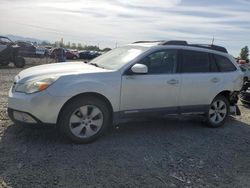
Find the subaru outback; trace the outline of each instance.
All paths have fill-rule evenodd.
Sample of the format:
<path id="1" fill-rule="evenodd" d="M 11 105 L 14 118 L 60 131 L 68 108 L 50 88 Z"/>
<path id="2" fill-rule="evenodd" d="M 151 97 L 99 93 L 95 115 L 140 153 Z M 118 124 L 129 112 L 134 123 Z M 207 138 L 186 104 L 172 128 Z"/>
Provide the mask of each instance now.
<path id="1" fill-rule="evenodd" d="M 218 127 L 223 125 L 228 115 L 240 113 L 237 107 L 238 94 L 243 82 L 243 74 L 233 58 L 224 47 L 213 45 L 207 45 L 189 44 L 185 41 L 139 41 L 132 44 L 117 48 L 87 63 L 75 62 L 63 64 L 59 63 L 37 66 L 22 71 L 15 77 L 13 85 L 9 92 L 8 113 L 13 122 L 17 124 L 55 124 L 65 136 L 75 142 L 82 143 L 90 142 L 101 136 L 110 125 L 118 124 L 125 120 L 148 116 L 163 116 L 171 114 L 195 114 L 204 116 L 209 127 Z"/>

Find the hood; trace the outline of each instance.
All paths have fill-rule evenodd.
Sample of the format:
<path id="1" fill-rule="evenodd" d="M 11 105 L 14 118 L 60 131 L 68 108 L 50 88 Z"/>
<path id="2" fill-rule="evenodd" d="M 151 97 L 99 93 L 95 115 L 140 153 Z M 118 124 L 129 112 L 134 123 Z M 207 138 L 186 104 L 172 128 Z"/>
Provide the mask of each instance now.
<path id="1" fill-rule="evenodd" d="M 92 65 L 86 64 L 82 62 L 68 62 L 64 63 L 57 63 L 42 65 L 26 69 L 20 72 L 15 78 L 15 82 L 23 83 L 27 81 L 27 80 L 31 80 L 38 77 L 43 77 L 55 75 L 57 76 L 70 75 L 77 74 L 92 73 L 107 72 L 110 70 L 103 69 Z"/>

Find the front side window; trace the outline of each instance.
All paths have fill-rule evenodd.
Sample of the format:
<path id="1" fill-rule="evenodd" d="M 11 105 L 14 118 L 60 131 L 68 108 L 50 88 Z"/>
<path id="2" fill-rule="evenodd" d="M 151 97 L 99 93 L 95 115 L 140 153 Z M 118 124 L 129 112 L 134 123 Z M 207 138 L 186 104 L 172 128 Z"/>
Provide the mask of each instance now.
<path id="1" fill-rule="evenodd" d="M 228 72 L 235 71 L 236 69 L 236 68 L 229 59 L 225 57 L 220 55 L 215 55 L 214 53 L 214 57 L 216 61 L 221 72 Z"/>
<path id="2" fill-rule="evenodd" d="M 210 72 L 209 61 L 209 57 L 208 53 L 195 51 L 187 50 L 183 50 L 183 60 L 181 69 L 182 73 L 199 73 Z"/>
<path id="3" fill-rule="evenodd" d="M 166 73 L 170 74 L 175 72 L 177 63 L 177 50 L 165 50 L 161 51 L 155 52 L 151 54 L 144 58 L 143 59 L 140 63 L 146 65 L 148 68 L 148 74 L 162 74 Z"/>

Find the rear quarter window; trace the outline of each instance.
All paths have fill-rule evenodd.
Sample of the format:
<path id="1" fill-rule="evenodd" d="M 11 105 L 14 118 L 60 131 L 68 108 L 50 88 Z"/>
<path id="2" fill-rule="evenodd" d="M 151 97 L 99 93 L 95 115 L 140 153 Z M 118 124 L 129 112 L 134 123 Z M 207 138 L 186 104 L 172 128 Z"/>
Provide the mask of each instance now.
<path id="1" fill-rule="evenodd" d="M 220 71 L 223 72 L 228 72 L 235 71 L 236 69 L 236 68 L 232 62 L 226 57 L 219 55 L 215 55 L 214 53 L 214 57 L 218 66 Z"/>
<path id="2" fill-rule="evenodd" d="M 181 72 L 184 73 L 205 73 L 210 71 L 209 62 L 209 58 L 208 53 L 196 51 L 188 50 L 183 50 L 183 59 L 181 68 Z"/>

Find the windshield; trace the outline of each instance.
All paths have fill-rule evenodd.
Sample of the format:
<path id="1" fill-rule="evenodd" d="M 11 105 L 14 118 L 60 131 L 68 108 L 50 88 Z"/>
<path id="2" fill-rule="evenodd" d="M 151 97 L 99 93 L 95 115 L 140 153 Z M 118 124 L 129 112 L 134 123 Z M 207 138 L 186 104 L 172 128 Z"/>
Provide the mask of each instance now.
<path id="1" fill-rule="evenodd" d="M 90 62 L 90 64 L 94 64 L 97 66 L 102 67 L 106 69 L 116 70 L 120 68 L 138 56 L 144 52 L 149 48 L 145 47 L 131 46 L 126 46 L 124 47 L 120 47 L 112 50 L 96 58 Z"/>

